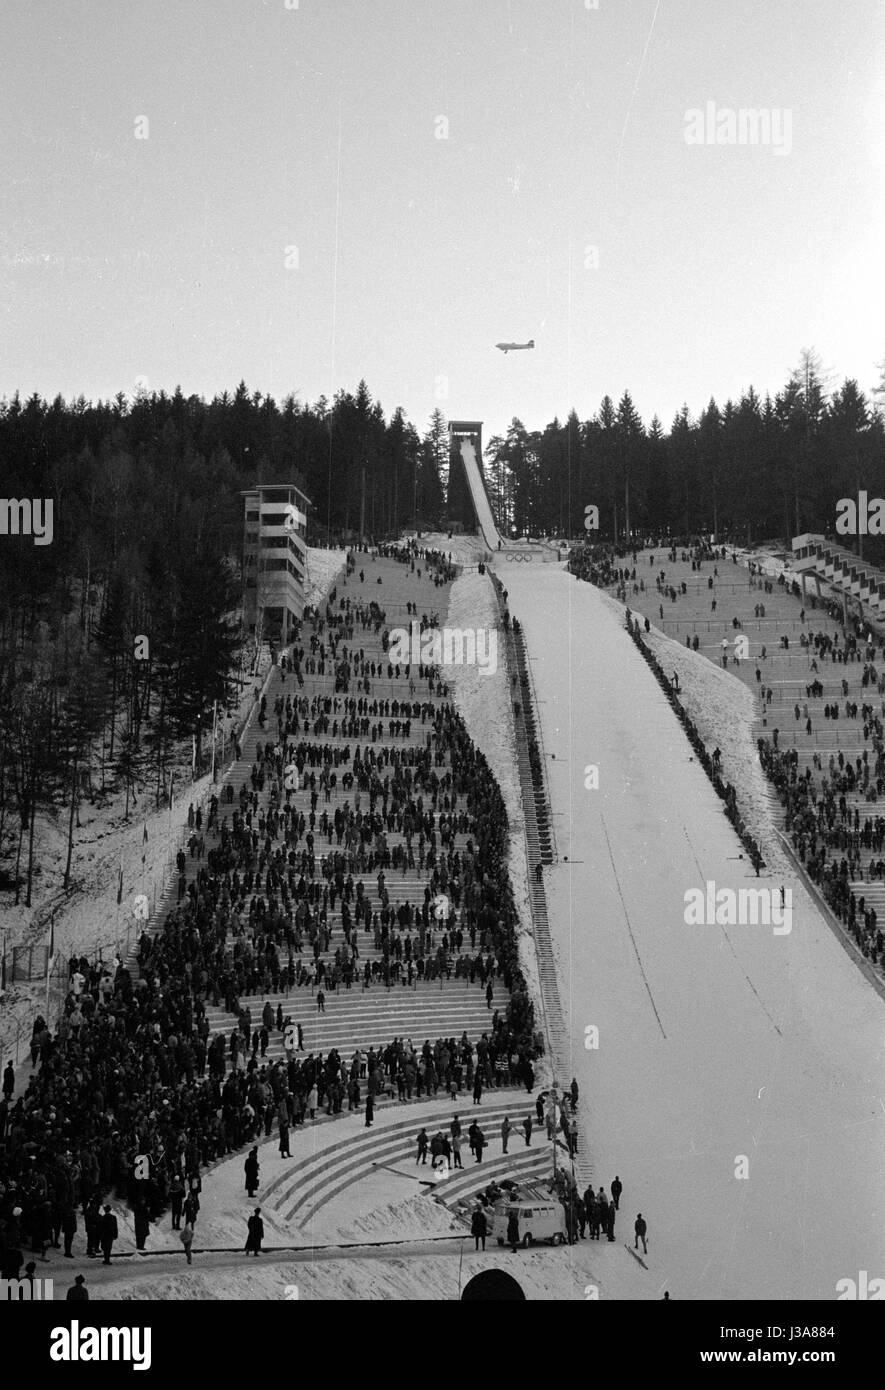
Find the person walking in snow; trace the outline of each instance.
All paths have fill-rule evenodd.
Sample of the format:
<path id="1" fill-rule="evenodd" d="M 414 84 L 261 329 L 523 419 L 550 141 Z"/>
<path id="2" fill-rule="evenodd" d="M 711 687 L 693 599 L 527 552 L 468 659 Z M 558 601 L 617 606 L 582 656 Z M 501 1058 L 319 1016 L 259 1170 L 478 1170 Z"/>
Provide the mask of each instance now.
<path id="1" fill-rule="evenodd" d="M 638 1243 L 641 1238 L 643 1249 L 643 1253 L 647 1253 L 647 1243 L 646 1239 L 647 1225 L 641 1213 L 639 1213 L 634 1224 L 635 1237 L 634 1244 L 634 1248 L 638 1248 Z"/>
<path id="2" fill-rule="evenodd" d="M 525 1144 L 527 1148 L 531 1145 L 531 1139 L 533 1124 L 531 1114 L 528 1114 L 523 1122 L 523 1127 L 525 1138 Z"/>
<path id="3" fill-rule="evenodd" d="M 188 1266 L 192 1264 L 192 1245 L 194 1237 L 194 1229 L 192 1225 L 188 1224 L 180 1231 L 180 1239 L 183 1246 Z"/>
<path id="4" fill-rule="evenodd" d="M 419 1162 L 426 1165 L 429 1141 L 426 1129 L 422 1127 L 417 1137 L 417 1142 L 418 1148 L 416 1160 L 416 1166 Z"/>

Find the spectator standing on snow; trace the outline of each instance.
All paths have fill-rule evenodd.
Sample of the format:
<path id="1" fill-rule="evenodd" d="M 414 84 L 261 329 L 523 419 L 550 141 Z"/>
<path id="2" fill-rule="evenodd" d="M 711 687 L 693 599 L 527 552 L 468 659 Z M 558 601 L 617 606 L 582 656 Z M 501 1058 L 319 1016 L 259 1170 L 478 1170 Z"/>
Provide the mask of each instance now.
<path id="1" fill-rule="evenodd" d="M 609 1204 L 604 1189 L 600 1187 L 596 1197 L 596 1203 L 600 1235 L 608 1234 L 608 1212 Z"/>
<path id="2" fill-rule="evenodd" d="M 480 1206 L 474 1212 L 471 1221 L 471 1233 L 474 1237 L 475 1241 L 475 1250 L 479 1251 L 480 1241 L 482 1244 L 482 1249 L 485 1250 L 488 1225 L 487 1219 L 485 1214 Z"/>
<path id="3" fill-rule="evenodd" d="M 610 1242 L 614 1242 L 615 1238 L 615 1227 L 616 1211 L 613 1201 L 607 1206 L 607 1220 L 606 1233 Z"/>
<path id="4" fill-rule="evenodd" d="M 253 1146 L 244 1162 L 245 1186 L 248 1197 L 253 1198 L 259 1185 L 259 1173 L 260 1167 L 257 1146 Z"/>
<path id="5" fill-rule="evenodd" d="M 253 1215 L 249 1217 L 247 1224 L 247 1240 L 245 1249 L 247 1254 L 253 1254 L 257 1257 L 262 1252 L 261 1248 L 264 1232 L 263 1223 L 261 1219 L 261 1209 L 256 1207 Z"/>
<path id="6" fill-rule="evenodd" d="M 474 1143 L 474 1149 L 477 1163 L 481 1163 L 483 1150 L 487 1142 L 481 1130 L 477 1125 Z"/>
<path id="7" fill-rule="evenodd" d="M 75 1208 L 69 1205 L 63 1212 L 61 1229 L 64 1237 L 64 1257 L 73 1258 L 71 1249 L 74 1236 L 77 1232 L 78 1226 Z"/>
<path id="8" fill-rule="evenodd" d="M 100 1242 L 103 1255 L 103 1262 L 109 1265 L 111 1261 L 110 1257 L 114 1242 L 118 1236 L 118 1224 L 109 1204 L 105 1204 L 100 1224 Z"/>
<path id="9" fill-rule="evenodd" d="M 149 1234 L 149 1215 L 147 1206 L 144 1201 L 139 1201 L 134 1211 L 134 1227 L 137 1250 L 143 1251 Z"/>
<path id="10" fill-rule="evenodd" d="M 598 1207 L 592 1186 L 588 1186 L 584 1195 L 584 1202 L 590 1234 L 589 1237 L 592 1240 L 599 1238 L 599 1218 Z"/>
<path id="11" fill-rule="evenodd" d="M 619 1207 L 619 1199 L 622 1192 L 622 1185 L 618 1175 L 617 1174 L 611 1185 L 611 1192 L 614 1205 L 616 1211 Z"/>
<path id="12" fill-rule="evenodd" d="M 169 1194 L 171 1203 L 172 1230 L 181 1230 L 181 1217 L 184 1200 L 184 1184 L 180 1173 L 175 1173 L 170 1181 Z"/>
<path id="13" fill-rule="evenodd" d="M 520 1239 L 518 1215 L 516 1209 L 513 1209 L 508 1219 L 507 1230 L 507 1239 L 510 1245 L 512 1253 L 516 1253 L 519 1245 Z"/>

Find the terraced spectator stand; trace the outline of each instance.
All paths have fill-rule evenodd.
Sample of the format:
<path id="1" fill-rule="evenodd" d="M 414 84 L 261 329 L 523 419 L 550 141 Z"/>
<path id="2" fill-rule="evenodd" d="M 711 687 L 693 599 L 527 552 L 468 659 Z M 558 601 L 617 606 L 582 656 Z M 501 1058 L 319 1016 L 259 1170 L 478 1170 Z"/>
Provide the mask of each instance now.
<path id="1" fill-rule="evenodd" d="M 296 986 L 289 992 L 242 994 L 239 1005 L 250 1008 L 254 1028 L 261 1026 L 261 1013 L 266 1002 L 304 1030 L 304 1056 L 337 1048 L 343 1057 L 402 1037 L 411 1038 L 419 1049 L 425 1038 L 466 1035 L 473 1042 L 490 1028 L 493 1010 L 505 1011 L 510 996 L 502 981 L 495 977 L 493 1004 L 486 1004 L 485 985 L 453 976 L 413 981 L 411 986 L 374 980 L 367 989 L 358 977 L 349 989 L 341 982 L 336 990 L 324 983 L 325 1012 L 318 1012 L 315 985 Z M 435 612 L 443 624 L 448 603 L 449 586 L 436 588 L 423 563 L 420 580 L 398 561 L 359 554 L 356 574 L 338 580 L 334 613 L 341 597 L 366 605 L 376 599 L 387 616 L 380 632 L 358 626 L 349 647 L 363 649 L 366 660 L 387 663 L 381 644 L 386 629 L 410 623 L 407 604 L 416 604 L 418 614 Z M 273 667 L 263 692 L 267 697 L 267 717 L 263 730 L 257 720 L 257 704 L 241 742 L 242 757 L 227 773 L 223 784 L 233 786 L 234 799 L 230 807 L 222 800 L 219 817 L 237 808 L 239 789 L 250 781 L 258 746 L 279 738 L 274 706 L 279 695 L 334 697 L 334 664 L 327 660 L 324 675 L 305 670 L 301 687 L 290 673 L 283 681 L 280 666 Z M 374 742 L 367 735 L 314 734 L 304 726 L 290 741 L 316 747 L 349 748 L 350 760 L 338 768 L 339 781 L 327 798 L 321 790 L 316 812 L 328 811 L 329 817 L 346 802 L 353 806 L 355 788 L 345 792 L 339 776 L 351 766 L 356 745 L 365 749 L 424 747 L 432 724 L 413 719 L 410 735 L 388 737 L 386 718 L 383 738 Z M 392 908 L 405 902 L 421 906 L 431 869 L 385 870 L 385 884 Z M 403 672 L 398 679 L 375 678 L 369 698 L 410 700 L 409 681 Z M 207 1000 L 206 1009 L 211 1034 L 235 1032 L 237 1016 Z M 328 972 L 344 939 L 339 903 L 328 919 L 333 934 L 328 950 L 319 954 Z M 381 957 L 371 933 L 358 931 L 360 968 Z M 331 826 L 328 836 L 315 829 L 316 863 L 340 849 Z M 353 872 L 355 886 L 362 883 L 366 897 L 377 906 L 376 871 Z M 417 691 L 414 698 L 439 707 L 451 697 L 433 695 L 412 669 Z M 176 875 L 153 926 L 157 930 L 176 905 Z M 283 1033 L 272 1029 L 266 1059 L 270 1062 L 285 1055 Z M 308 816 L 312 799 L 309 786 L 291 793 L 290 804 Z M 185 873 L 189 884 L 206 862 L 187 856 Z M 386 843 L 391 850 L 406 841 L 402 832 L 386 831 Z M 434 763 L 440 776 L 452 767 L 448 751 Z M 208 833 L 203 825 L 206 852 L 220 843 L 217 832 Z M 311 965 L 315 958 L 306 938 L 302 955 L 295 958 Z M 460 832 L 454 835 L 453 848 L 463 851 L 469 836 Z M 261 810 L 270 806 L 270 784 L 260 795 Z M 309 647 L 310 625 L 305 623 L 300 642 Z M 234 937 L 228 934 L 228 948 L 233 949 Z"/>
<path id="2" fill-rule="evenodd" d="M 529 751 L 528 728 L 535 729 L 539 727 L 534 711 L 532 689 L 524 640 L 521 631 L 514 634 L 512 620 L 504 627 L 504 606 L 501 582 L 496 575 L 492 575 L 506 638 L 508 672 L 517 674 L 522 713 L 514 719 L 517 761 L 523 806 L 528 871 L 528 884 L 541 991 L 541 1000 L 548 1053 L 552 1060 L 557 1083 L 563 1087 L 572 1064 L 564 1022 L 552 946 L 542 869 L 543 865 L 555 862 L 555 858 L 546 789 L 533 772 Z M 593 1178 L 593 1170 L 586 1151 L 586 1142 L 579 1139 L 578 1153 L 574 1162 L 575 1175 L 581 1191 Z M 544 826 L 549 832 L 546 842 L 542 840 L 538 817 L 539 799 L 545 812 Z"/>
<path id="3" fill-rule="evenodd" d="M 872 763 L 877 755 L 874 724 L 863 716 L 863 705 L 871 706 L 875 720 L 885 718 L 885 655 L 881 622 L 872 610 L 864 612 L 862 626 L 855 614 L 846 621 L 841 597 L 828 578 L 818 577 L 819 593 L 803 597 L 799 585 L 761 567 L 759 557 L 749 557 L 755 568 L 751 574 L 746 559 L 705 558 L 699 571 L 681 553 L 674 562 L 666 549 L 657 549 L 652 566 L 647 551 L 637 556 L 636 581 L 613 578 L 612 567 L 632 570 L 632 561 L 623 555 L 599 566 L 597 580 L 612 596 L 681 644 L 698 640 L 698 651 L 720 667 L 724 641 L 729 652 L 727 672 L 751 689 L 758 709 L 752 727 L 753 737 L 771 746 L 778 731 L 777 751 L 791 755 L 799 782 L 810 772 L 817 798 L 824 779 L 838 772 L 839 756 L 855 767 L 865 753 Z M 885 919 L 885 891 L 876 866 L 885 853 L 862 842 L 855 850 L 847 882 L 856 904 L 875 911 L 878 928 Z M 807 866 L 791 832 L 793 859 L 825 911 L 825 919 L 870 979 L 880 988 L 885 956 L 874 963 L 856 943 L 846 920 L 831 904 Z M 878 818 L 885 797 L 856 788 L 845 790 L 846 816 L 835 828 L 850 835 L 855 811 L 861 823 Z M 766 796 L 775 830 L 785 833 L 788 822 L 784 799 L 768 771 Z M 850 854 L 850 844 L 825 844 L 827 869 Z M 746 659 L 735 661 L 734 642 L 738 633 L 749 640 Z M 661 570 L 667 572 L 663 591 L 655 584 Z M 834 646 L 849 659 L 834 660 Z M 819 651 L 816 638 L 832 645 Z M 838 719 L 824 715 L 837 706 Z M 849 703 L 858 711 L 849 715 Z"/>
<path id="4" fill-rule="evenodd" d="M 411 987 L 375 985 L 367 990 L 355 983 L 352 989 L 328 993 L 325 1012 L 318 1013 L 314 988 L 297 988 L 289 993 L 274 993 L 258 996 L 244 996 L 241 1002 L 250 1007 L 257 1025 L 265 1002 L 269 1001 L 275 1012 L 279 1004 L 286 1018 L 303 1027 L 304 1055 L 326 1053 L 334 1047 L 348 1059 L 355 1048 L 386 1047 L 394 1037 L 412 1038 L 419 1047 L 425 1038 L 466 1034 L 473 1041 L 488 1029 L 491 1016 L 481 986 L 454 979 L 450 981 L 415 981 Z M 238 1020 L 221 1006 L 206 1005 L 211 1034 L 234 1031 Z M 284 1034 L 273 1030 L 268 1046 L 266 1059 L 271 1063 L 285 1057 Z"/>

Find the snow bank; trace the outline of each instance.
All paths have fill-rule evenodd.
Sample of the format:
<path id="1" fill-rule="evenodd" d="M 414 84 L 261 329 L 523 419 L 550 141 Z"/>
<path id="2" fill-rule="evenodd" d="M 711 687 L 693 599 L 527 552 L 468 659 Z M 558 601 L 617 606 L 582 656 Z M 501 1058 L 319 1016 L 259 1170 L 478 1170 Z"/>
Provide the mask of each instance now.
<path id="1" fill-rule="evenodd" d="M 245 1256 L 233 1268 L 213 1264 L 210 1271 L 200 1272 L 200 1254 L 194 1255 L 194 1267 L 185 1273 L 146 1274 L 113 1284 L 113 1298 L 136 1301 L 252 1300 L 347 1301 L 456 1301 L 472 1276 L 487 1270 L 504 1269 L 518 1280 L 529 1301 L 585 1301 L 589 1299 L 659 1299 L 663 1293 L 655 1276 L 642 1270 L 619 1242 L 585 1243 L 557 1249 L 538 1248 L 516 1254 L 491 1244 L 485 1252 L 474 1253 L 472 1238 L 464 1238 L 462 1256 L 446 1242 L 444 1251 L 431 1245 L 417 1253 L 405 1253 L 392 1245 L 373 1253 L 325 1255 L 291 1261 L 247 1260 Z M 644 1278 L 636 1283 L 635 1270 Z"/>
<path id="2" fill-rule="evenodd" d="M 509 870 L 519 917 L 519 945 L 520 963 L 535 1005 L 536 1014 L 540 1014 L 540 985 L 528 888 L 528 871 L 522 798 L 517 764 L 509 673 L 507 668 L 504 635 L 499 629 L 499 610 L 490 578 L 474 570 L 462 574 L 452 587 L 446 624 L 454 627 L 491 629 L 497 632 L 498 665 L 494 674 L 486 674 L 477 666 L 453 666 L 446 668 L 445 677 L 453 690 L 455 702 L 471 737 L 484 754 L 501 790 L 508 816 L 510 849 Z"/>

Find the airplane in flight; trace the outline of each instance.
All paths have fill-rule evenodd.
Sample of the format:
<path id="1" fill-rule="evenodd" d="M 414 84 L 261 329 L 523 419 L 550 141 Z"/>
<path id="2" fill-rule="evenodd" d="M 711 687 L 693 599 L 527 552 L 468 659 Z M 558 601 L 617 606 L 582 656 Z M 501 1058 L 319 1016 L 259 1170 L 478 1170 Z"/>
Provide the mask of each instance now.
<path id="1" fill-rule="evenodd" d="M 526 343 L 517 343 L 513 342 L 507 343 L 503 342 L 495 344 L 496 348 L 506 353 L 512 350 L 521 350 L 532 349 L 536 346 L 534 340 L 530 340 Z"/>

